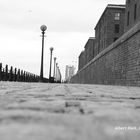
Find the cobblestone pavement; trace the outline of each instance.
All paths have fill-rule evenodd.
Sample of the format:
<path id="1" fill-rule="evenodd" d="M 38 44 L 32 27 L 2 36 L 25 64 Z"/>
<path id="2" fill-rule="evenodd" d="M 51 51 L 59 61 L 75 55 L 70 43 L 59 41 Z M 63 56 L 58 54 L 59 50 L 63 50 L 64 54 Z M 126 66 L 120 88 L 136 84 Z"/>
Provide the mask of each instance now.
<path id="1" fill-rule="evenodd" d="M 140 87 L 128 87 L 114 86 L 94 85 L 58 84 L 33 83 L 0 82 L 0 140 L 139 140 L 140 134 Z"/>

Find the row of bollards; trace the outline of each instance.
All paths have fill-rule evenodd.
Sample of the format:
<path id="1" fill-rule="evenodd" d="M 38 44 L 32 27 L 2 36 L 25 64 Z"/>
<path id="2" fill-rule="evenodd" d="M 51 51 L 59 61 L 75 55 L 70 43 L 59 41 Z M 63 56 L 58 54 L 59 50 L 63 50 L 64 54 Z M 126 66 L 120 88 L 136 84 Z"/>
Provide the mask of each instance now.
<path id="1" fill-rule="evenodd" d="M 29 72 L 24 71 L 16 68 L 14 68 L 11 66 L 9 70 L 8 65 L 6 65 L 3 69 L 2 63 L 0 63 L 0 81 L 13 81 L 17 82 L 15 81 L 20 82 L 39 82 L 40 77 L 36 75 Z"/>

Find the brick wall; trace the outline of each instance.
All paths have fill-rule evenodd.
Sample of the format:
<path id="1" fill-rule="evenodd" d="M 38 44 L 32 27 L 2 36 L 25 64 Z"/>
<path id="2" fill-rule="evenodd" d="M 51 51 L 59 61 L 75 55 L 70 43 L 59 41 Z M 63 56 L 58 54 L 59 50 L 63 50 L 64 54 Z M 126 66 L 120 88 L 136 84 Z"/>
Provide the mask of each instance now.
<path id="1" fill-rule="evenodd" d="M 78 65 L 78 70 L 82 69 L 90 60 L 94 58 L 95 52 L 94 53 L 95 42 L 95 38 L 94 37 L 90 37 L 85 45 L 85 47 L 84 51 L 81 52 L 79 56 Z"/>
<path id="2" fill-rule="evenodd" d="M 93 59 L 80 70 L 71 80 L 72 83 L 77 83 L 96 84 L 104 84 L 123 85 L 129 85 L 140 86 L 140 22 L 139 22 L 116 41 L 104 50 L 101 52 Z"/>
<path id="3" fill-rule="evenodd" d="M 125 18 L 126 16 L 125 23 L 125 31 L 127 31 L 128 30 L 138 22 L 140 21 L 140 10 L 139 12 L 140 8 L 139 10 L 140 6 L 140 0 L 127 0 L 126 3 L 126 11 Z"/>
<path id="4" fill-rule="evenodd" d="M 124 32 L 124 23 L 125 19 L 124 21 L 125 15 L 125 5 L 111 5 L 109 4 L 105 9 L 105 10 L 102 15 L 95 28 L 95 35 L 96 41 L 95 45 L 97 49 L 97 53 L 101 52 L 102 51 L 106 48 L 122 35 Z M 115 25 L 117 25 L 119 29 L 118 32 L 115 32 Z"/>
<path id="5" fill-rule="evenodd" d="M 95 38 L 91 37 L 90 37 L 87 42 L 85 46 L 85 64 L 87 64 L 90 60 L 94 58 L 94 48 Z"/>
<path id="6" fill-rule="evenodd" d="M 85 63 L 85 59 L 86 55 L 85 57 L 85 51 L 82 51 L 80 55 L 79 56 L 78 66 L 78 70 L 82 69 L 84 66 L 86 62 Z"/>

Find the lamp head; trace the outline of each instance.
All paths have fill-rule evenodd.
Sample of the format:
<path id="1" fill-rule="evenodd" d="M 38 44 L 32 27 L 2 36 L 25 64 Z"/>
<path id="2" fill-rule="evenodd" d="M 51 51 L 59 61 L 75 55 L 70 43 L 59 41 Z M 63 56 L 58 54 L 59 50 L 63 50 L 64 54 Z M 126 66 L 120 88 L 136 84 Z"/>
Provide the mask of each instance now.
<path id="1" fill-rule="evenodd" d="M 50 49 L 51 53 L 54 49 L 52 46 Z"/>
<path id="2" fill-rule="evenodd" d="M 45 31 L 47 28 L 47 26 L 45 25 L 43 25 L 39 28 L 43 31 Z"/>

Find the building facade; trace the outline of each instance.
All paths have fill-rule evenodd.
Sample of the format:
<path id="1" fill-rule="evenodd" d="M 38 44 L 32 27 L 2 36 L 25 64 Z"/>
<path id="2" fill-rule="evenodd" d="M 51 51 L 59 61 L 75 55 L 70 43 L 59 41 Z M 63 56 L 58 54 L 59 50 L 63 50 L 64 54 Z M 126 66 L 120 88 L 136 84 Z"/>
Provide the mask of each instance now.
<path id="1" fill-rule="evenodd" d="M 140 22 L 140 0 L 126 0 L 126 13 L 125 18 L 126 16 L 125 23 L 125 31 L 127 31 L 131 28 L 137 23 L 138 23 L 139 20 Z"/>
<path id="2" fill-rule="evenodd" d="M 140 11 L 139 13 L 140 5 L 140 0 L 126 0 L 126 6 L 124 22 L 124 32 L 122 36 L 116 41 L 110 45 L 94 59 L 89 63 L 80 71 L 77 72 L 77 73 L 71 80 L 72 83 L 93 84 L 106 84 L 113 85 L 140 86 Z M 95 45 L 95 50 L 97 50 L 97 48 L 100 52 L 103 48 L 99 48 L 105 45 L 101 45 L 103 37 L 104 36 L 106 32 L 112 32 L 113 28 L 114 22 L 108 22 L 106 25 L 105 21 L 102 21 L 102 16 L 99 22 L 96 27 L 96 37 L 99 47 Z M 104 28 L 102 24 L 99 26 L 100 21 L 101 23 L 103 22 L 105 27 L 109 23 L 111 28 L 107 28 L 108 31 L 104 31 L 105 33 L 102 32 Z M 115 14 L 115 19 L 119 22 L 118 20 L 121 18 L 121 14 Z M 111 11 L 110 15 L 114 15 Z M 104 11 L 103 15 L 106 13 Z M 97 30 L 101 30 L 100 32 Z M 112 27 L 112 31 L 111 30 Z"/>
<path id="3" fill-rule="evenodd" d="M 85 63 L 85 51 L 82 51 L 79 56 L 78 59 L 78 71 L 84 67 Z"/>
<path id="4" fill-rule="evenodd" d="M 106 48 L 120 37 L 124 32 L 124 28 L 125 14 L 125 5 L 115 5 L 109 4 L 104 11 L 95 28 L 95 32 L 96 44 L 95 42 L 96 54 L 98 54 L 99 53 Z"/>
<path id="5" fill-rule="evenodd" d="M 82 69 L 85 65 L 95 57 L 95 48 L 94 50 L 95 44 L 95 38 L 94 37 L 90 37 L 85 45 L 84 50 L 84 52 L 83 50 L 79 56 L 79 61 L 78 70 Z"/>
<path id="6" fill-rule="evenodd" d="M 95 39 L 94 37 L 90 37 L 87 42 L 85 46 L 85 64 L 86 64 L 94 58 L 95 53 L 94 53 Z"/>
<path id="7" fill-rule="evenodd" d="M 75 72 L 75 67 L 74 66 L 66 65 L 65 77 L 65 81 L 68 82 L 69 82 L 72 76 L 74 76 Z"/>

